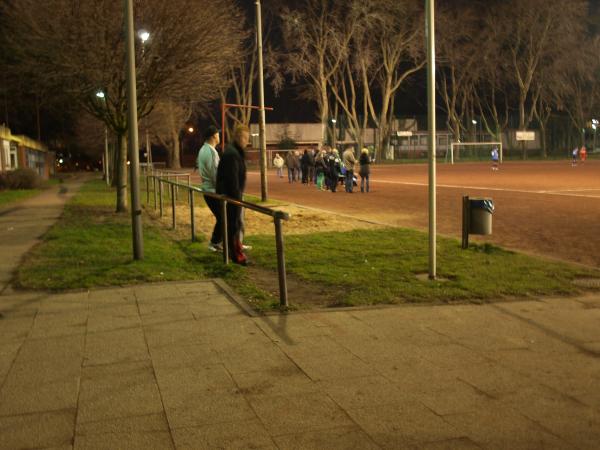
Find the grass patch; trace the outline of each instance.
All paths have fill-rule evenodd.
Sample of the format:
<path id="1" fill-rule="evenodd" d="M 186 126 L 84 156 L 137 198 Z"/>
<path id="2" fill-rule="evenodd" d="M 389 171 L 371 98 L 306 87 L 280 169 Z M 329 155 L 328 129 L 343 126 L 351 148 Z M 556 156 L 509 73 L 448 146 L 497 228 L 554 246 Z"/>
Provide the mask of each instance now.
<path id="1" fill-rule="evenodd" d="M 0 207 L 7 206 L 11 204 L 34 196 L 40 193 L 42 191 L 39 189 L 24 189 L 22 190 L 0 190 Z"/>
<path id="2" fill-rule="evenodd" d="M 212 269 L 207 269 L 198 259 L 190 256 L 199 244 L 188 245 L 172 240 L 159 228 L 145 219 L 144 228 L 144 240 L 145 258 L 141 261 L 133 261 L 132 254 L 130 215 L 114 213 L 114 192 L 106 187 L 102 180 L 87 182 L 66 206 L 63 216 L 44 238 L 44 242 L 32 251 L 18 271 L 17 280 L 19 285 L 26 288 L 58 290 L 150 282 L 198 279 L 221 275 Z M 222 267 L 212 263 L 208 266 Z"/>
<path id="3" fill-rule="evenodd" d="M 444 281 L 419 280 L 416 275 L 428 272 L 428 239 L 426 233 L 405 229 L 386 229 L 382 230 L 359 230 L 341 233 L 331 232 L 300 236 L 285 236 L 286 264 L 288 272 L 308 282 L 321 284 L 339 292 L 337 306 L 365 305 L 383 303 L 476 301 L 482 302 L 505 297 L 523 297 L 555 294 L 564 295 L 582 292 L 572 282 L 579 277 L 600 276 L 598 271 L 577 267 L 564 263 L 551 262 L 505 250 L 489 244 L 473 245 L 467 250 L 461 250 L 458 240 L 438 238 L 438 274 Z M 276 271 L 275 249 L 272 236 L 249 236 L 247 240 L 255 247 L 251 256 L 258 265 Z M 290 295 L 290 303 L 295 301 Z"/>

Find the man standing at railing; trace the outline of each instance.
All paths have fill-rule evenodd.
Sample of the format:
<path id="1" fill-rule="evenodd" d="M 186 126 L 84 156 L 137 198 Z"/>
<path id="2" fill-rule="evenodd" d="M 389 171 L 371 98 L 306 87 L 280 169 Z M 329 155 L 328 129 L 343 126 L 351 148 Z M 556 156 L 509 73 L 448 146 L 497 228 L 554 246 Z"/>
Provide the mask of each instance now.
<path id="1" fill-rule="evenodd" d="M 201 187 L 203 191 L 215 193 L 216 191 L 217 169 L 219 165 L 219 156 L 216 150 L 216 146 L 220 143 L 219 130 L 211 124 L 206 131 L 205 136 L 205 142 L 198 153 L 197 162 L 197 168 L 202 178 L 202 182 Z M 207 205 L 215 217 L 216 221 L 208 247 L 212 251 L 222 251 L 222 225 L 219 200 L 210 197 L 205 195 L 204 198 Z"/>
<path id="2" fill-rule="evenodd" d="M 216 192 L 240 201 L 242 200 L 245 187 L 246 179 L 245 149 L 248 145 L 250 138 L 250 132 L 247 126 L 243 125 L 239 125 L 235 127 L 233 134 L 233 143 L 227 144 L 218 168 L 216 183 Z M 244 253 L 240 235 L 242 228 L 242 207 L 227 203 L 227 220 L 228 244 L 230 257 L 233 262 L 239 264 L 246 265 L 247 259 Z"/>

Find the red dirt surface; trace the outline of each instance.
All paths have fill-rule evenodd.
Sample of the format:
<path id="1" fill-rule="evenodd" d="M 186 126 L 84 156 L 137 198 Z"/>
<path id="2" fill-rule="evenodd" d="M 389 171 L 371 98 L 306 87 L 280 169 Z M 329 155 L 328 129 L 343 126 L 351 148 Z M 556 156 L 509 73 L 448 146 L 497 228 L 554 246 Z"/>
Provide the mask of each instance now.
<path id="1" fill-rule="evenodd" d="M 572 168 L 569 161 L 546 162 L 509 162 L 502 164 L 499 171 L 492 171 L 490 165 L 485 163 L 437 164 L 437 199 L 438 233 L 459 238 L 461 234 L 461 207 L 463 195 L 493 198 L 496 209 L 493 219 L 493 235 L 474 239 L 501 245 L 505 247 L 593 266 L 600 267 L 600 161 L 589 161 Z M 428 225 L 428 209 L 427 164 L 373 166 L 371 177 L 371 194 L 361 194 L 359 189 L 348 195 L 341 186 L 337 193 L 320 192 L 313 186 L 306 186 L 299 183 L 289 184 L 286 178 L 278 179 L 273 172 L 269 172 L 269 195 L 271 199 L 281 200 L 396 226 L 426 230 Z M 260 180 L 258 171 L 249 171 L 247 193 L 260 196 Z"/>

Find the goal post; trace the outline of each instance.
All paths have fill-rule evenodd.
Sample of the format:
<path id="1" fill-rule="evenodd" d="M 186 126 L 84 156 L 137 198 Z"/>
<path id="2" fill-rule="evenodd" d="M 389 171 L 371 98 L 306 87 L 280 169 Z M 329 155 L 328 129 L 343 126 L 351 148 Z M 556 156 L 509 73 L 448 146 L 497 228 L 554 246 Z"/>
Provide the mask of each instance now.
<path id="1" fill-rule="evenodd" d="M 501 142 L 470 142 L 466 143 L 460 142 L 452 142 L 450 146 L 450 161 L 453 165 L 455 161 L 455 153 L 456 149 L 465 148 L 469 148 L 474 152 L 480 153 L 484 148 L 486 151 L 486 158 L 483 159 L 489 160 L 491 151 L 494 147 L 498 147 L 499 158 L 499 162 L 502 163 L 503 161 L 503 147 Z"/>

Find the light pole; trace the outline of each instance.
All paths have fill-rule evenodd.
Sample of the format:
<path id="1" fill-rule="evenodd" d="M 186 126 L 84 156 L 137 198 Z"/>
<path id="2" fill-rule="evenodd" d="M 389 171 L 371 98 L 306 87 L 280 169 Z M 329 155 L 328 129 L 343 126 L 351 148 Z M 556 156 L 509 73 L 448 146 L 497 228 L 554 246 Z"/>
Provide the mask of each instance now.
<path id="1" fill-rule="evenodd" d="M 592 128 L 594 131 L 593 141 L 592 152 L 594 152 L 596 147 L 596 132 L 599 123 L 597 119 L 592 119 Z"/>
<path id="2" fill-rule="evenodd" d="M 474 126 L 475 136 L 475 140 L 473 141 L 477 142 L 478 138 L 477 137 L 477 127 L 478 121 L 474 119 L 472 119 L 472 123 Z"/>
<path id="3" fill-rule="evenodd" d="M 268 199 L 267 178 L 266 138 L 266 122 L 265 113 L 264 90 L 263 57 L 262 29 L 261 5 L 260 0 L 255 0 L 256 14 L 257 41 L 258 55 L 258 65 L 259 87 L 259 129 L 260 151 L 260 164 L 261 186 L 261 199 L 264 203 Z"/>
<path id="4" fill-rule="evenodd" d="M 135 260 L 142 260 L 144 255 L 143 246 L 142 223 L 142 216 L 139 191 L 139 153 L 136 80 L 133 6 L 132 0 L 124 0 L 126 32 L 127 66 L 127 86 L 128 108 L 128 126 L 129 138 L 128 147 L 130 155 L 131 202 L 133 254 Z"/>
<path id="5" fill-rule="evenodd" d="M 435 87 L 436 83 L 435 72 L 435 41 L 434 0 L 426 0 L 426 24 L 427 46 L 427 80 L 428 102 L 428 128 L 429 172 L 429 279 L 433 280 L 436 279 L 436 231 L 436 212 L 436 162 L 435 158 L 436 154 L 436 106 Z"/>
<path id="6" fill-rule="evenodd" d="M 108 134 L 108 128 L 105 123 L 105 128 L 104 157 L 104 162 L 103 166 L 106 185 L 110 185 L 109 176 L 109 169 Z M 96 97 L 101 100 L 105 102 L 105 93 L 101 90 L 96 93 Z"/>
<path id="7" fill-rule="evenodd" d="M 331 119 L 333 132 L 332 139 L 332 148 L 335 148 L 336 146 L 336 124 L 337 120 L 334 118 Z"/>

